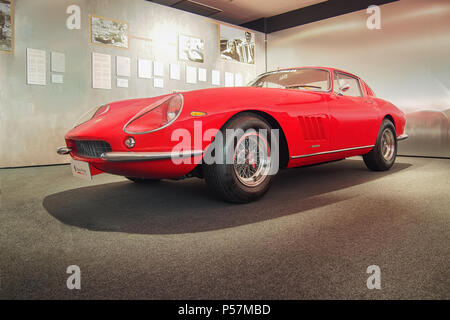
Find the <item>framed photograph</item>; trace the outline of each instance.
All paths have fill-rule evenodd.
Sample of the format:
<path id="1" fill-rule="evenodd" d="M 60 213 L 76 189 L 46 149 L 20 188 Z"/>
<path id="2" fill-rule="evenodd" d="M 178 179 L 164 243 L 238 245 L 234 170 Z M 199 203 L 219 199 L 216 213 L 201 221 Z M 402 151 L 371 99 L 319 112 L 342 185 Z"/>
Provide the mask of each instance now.
<path id="1" fill-rule="evenodd" d="M 115 47 L 124 49 L 128 49 L 128 33 L 129 27 L 128 23 L 93 15 L 90 15 L 90 40 L 92 44 Z"/>
<path id="2" fill-rule="evenodd" d="M 0 52 L 13 53 L 14 49 L 14 11 L 13 0 L 0 0 Z"/>
<path id="3" fill-rule="evenodd" d="M 196 37 L 183 35 L 179 35 L 178 52 L 179 50 L 179 60 L 203 63 L 204 61 L 204 41 L 201 39 Z"/>
<path id="4" fill-rule="evenodd" d="M 226 60 L 235 61 L 248 64 L 255 64 L 255 34 L 247 30 L 228 26 L 224 25 L 219 25 L 219 45 L 220 55 L 222 59 Z"/>

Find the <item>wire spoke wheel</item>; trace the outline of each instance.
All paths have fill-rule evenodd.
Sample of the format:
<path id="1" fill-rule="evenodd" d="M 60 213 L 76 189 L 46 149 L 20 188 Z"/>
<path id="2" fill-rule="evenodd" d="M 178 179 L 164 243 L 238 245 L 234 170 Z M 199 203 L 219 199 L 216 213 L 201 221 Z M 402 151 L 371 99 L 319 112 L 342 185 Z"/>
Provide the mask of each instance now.
<path id="1" fill-rule="evenodd" d="M 387 161 L 391 161 L 393 157 L 395 152 L 395 139 L 393 134 L 392 131 L 387 128 L 383 131 L 381 142 L 381 150 L 383 158 Z"/>
<path id="2" fill-rule="evenodd" d="M 363 155 L 363 159 L 366 165 L 370 170 L 377 171 L 384 171 L 388 170 L 392 167 L 395 162 L 396 157 L 397 153 L 397 145 L 396 132 L 394 124 L 388 119 L 384 119 L 380 127 L 375 146 L 371 151 Z"/>
<path id="3" fill-rule="evenodd" d="M 261 184 L 266 179 L 270 169 L 270 148 L 265 138 L 255 132 L 248 133 L 241 137 L 237 143 L 235 149 L 233 169 L 239 181 L 244 185 L 248 187 L 255 187 Z"/>
<path id="4" fill-rule="evenodd" d="M 220 163 L 204 164 L 202 168 L 205 179 L 212 192 L 224 200 L 234 203 L 247 203 L 255 201 L 263 196 L 269 189 L 278 170 L 272 170 L 274 165 L 278 165 L 275 158 L 276 154 L 272 156 L 272 150 L 278 150 L 278 139 L 273 139 L 271 125 L 264 119 L 258 115 L 248 112 L 244 112 L 229 120 L 221 129 L 221 133 L 225 135 L 227 138 L 222 145 L 224 163 Z M 228 130 L 232 130 L 234 136 L 228 136 L 229 132 Z"/>

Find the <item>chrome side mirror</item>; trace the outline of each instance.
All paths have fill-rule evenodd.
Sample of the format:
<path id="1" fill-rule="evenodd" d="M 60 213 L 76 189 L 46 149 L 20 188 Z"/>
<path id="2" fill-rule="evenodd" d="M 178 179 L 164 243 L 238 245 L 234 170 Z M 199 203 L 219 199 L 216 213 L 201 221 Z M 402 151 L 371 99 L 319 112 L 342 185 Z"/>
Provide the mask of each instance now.
<path id="1" fill-rule="evenodd" d="M 344 95 L 342 94 L 350 89 L 350 85 L 347 83 L 345 84 L 344 84 L 339 88 L 338 95 Z"/>

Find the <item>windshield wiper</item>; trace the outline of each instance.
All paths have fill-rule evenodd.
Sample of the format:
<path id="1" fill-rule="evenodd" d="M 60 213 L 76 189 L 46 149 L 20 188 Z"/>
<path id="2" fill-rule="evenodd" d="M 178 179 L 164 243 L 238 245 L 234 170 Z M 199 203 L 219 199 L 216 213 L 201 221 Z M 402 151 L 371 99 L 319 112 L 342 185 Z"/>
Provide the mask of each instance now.
<path id="1" fill-rule="evenodd" d="M 312 85 L 292 85 L 284 87 L 288 89 L 303 88 L 311 88 L 322 89 L 321 87 Z"/>

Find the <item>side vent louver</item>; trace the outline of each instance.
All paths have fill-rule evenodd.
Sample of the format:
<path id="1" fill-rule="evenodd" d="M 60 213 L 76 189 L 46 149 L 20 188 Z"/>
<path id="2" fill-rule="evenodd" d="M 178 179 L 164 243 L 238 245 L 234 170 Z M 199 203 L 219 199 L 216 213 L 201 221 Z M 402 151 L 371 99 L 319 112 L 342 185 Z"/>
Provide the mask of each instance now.
<path id="1" fill-rule="evenodd" d="M 303 135 L 305 140 L 325 140 L 326 138 L 325 130 L 324 125 L 324 121 L 323 117 L 319 116 L 300 116 L 298 118 Z"/>

